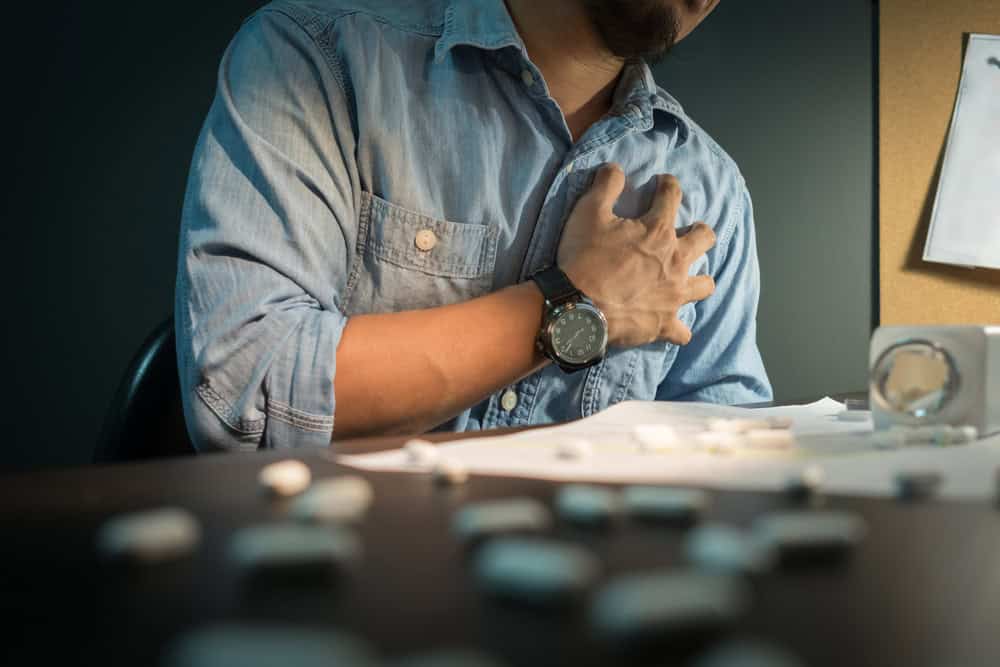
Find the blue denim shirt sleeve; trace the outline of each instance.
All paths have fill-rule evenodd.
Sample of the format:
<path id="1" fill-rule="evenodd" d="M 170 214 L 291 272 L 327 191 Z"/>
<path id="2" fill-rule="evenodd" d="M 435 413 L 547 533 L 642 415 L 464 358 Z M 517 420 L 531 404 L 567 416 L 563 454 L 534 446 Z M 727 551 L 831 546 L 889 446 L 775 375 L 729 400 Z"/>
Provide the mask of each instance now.
<path id="1" fill-rule="evenodd" d="M 336 349 L 347 320 L 338 303 L 346 283 L 358 201 L 352 124 L 341 82 L 310 35 L 280 12 L 263 12 L 248 20 L 229 47 L 219 69 L 217 92 L 195 150 L 183 212 L 175 309 L 182 391 L 190 436 L 200 450 L 329 445 L 333 426 Z"/>
<path id="2" fill-rule="evenodd" d="M 744 181 L 740 176 L 736 192 L 732 192 L 731 220 L 717 233 L 717 247 L 710 252 L 721 256 L 713 276 L 717 288 L 712 296 L 696 304 L 692 341 L 686 346 L 679 348 L 669 374 L 657 389 L 656 400 L 698 401 L 727 404 L 745 404 L 772 400 L 772 390 L 756 342 L 756 322 L 760 284 L 752 203 Z"/>

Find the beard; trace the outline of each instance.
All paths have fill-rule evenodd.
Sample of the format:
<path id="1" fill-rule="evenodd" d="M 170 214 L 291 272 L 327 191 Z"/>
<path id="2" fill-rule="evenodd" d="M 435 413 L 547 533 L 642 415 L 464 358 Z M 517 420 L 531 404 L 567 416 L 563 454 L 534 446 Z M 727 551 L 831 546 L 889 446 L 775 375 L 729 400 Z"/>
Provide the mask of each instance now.
<path id="1" fill-rule="evenodd" d="M 678 18 L 673 7 L 665 0 L 583 0 L 584 5 L 594 25 L 609 51 L 615 56 L 627 59 L 644 58 L 654 62 L 667 54 L 676 42 L 680 28 Z"/>

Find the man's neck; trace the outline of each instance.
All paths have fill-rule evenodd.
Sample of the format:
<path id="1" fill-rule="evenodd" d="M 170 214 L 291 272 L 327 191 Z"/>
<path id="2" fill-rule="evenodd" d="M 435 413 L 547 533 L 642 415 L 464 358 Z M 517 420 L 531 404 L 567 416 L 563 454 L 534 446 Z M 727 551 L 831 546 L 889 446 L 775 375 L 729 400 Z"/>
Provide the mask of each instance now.
<path id="1" fill-rule="evenodd" d="M 562 111 L 574 140 L 578 140 L 589 127 L 607 113 L 612 103 L 616 85 L 624 65 L 624 60 L 608 52 L 579 0 L 548 0 L 544 3 L 533 0 L 506 0 L 508 8 L 531 59 L 541 71 L 551 95 Z"/>

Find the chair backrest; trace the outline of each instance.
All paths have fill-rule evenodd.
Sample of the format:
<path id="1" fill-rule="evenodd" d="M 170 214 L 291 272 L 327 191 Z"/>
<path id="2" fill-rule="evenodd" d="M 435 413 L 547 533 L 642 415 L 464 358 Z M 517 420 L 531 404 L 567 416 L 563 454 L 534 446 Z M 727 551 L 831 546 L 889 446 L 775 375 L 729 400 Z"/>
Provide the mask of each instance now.
<path id="1" fill-rule="evenodd" d="M 112 400 L 94 455 L 94 463 L 138 460 L 191 454 L 195 453 L 186 430 L 181 399 L 173 318 L 170 318 L 157 327 L 146 339 L 131 362 Z"/>

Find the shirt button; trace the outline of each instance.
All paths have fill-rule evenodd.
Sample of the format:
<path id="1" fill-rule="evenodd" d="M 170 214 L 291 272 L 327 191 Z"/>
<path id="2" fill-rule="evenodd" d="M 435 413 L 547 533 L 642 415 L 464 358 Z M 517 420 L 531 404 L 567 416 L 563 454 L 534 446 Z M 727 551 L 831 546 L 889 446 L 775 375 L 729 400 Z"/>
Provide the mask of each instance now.
<path id="1" fill-rule="evenodd" d="M 517 394 L 512 390 L 508 389 L 502 396 L 501 401 L 501 405 L 504 410 L 508 412 L 512 411 L 517 405 L 518 401 Z"/>
<path id="2" fill-rule="evenodd" d="M 525 85 L 531 87 L 534 83 L 534 77 L 531 71 L 527 69 L 524 69 L 521 74 L 521 78 Z"/>
<path id="3" fill-rule="evenodd" d="M 572 161 L 566 165 L 565 169 L 566 173 L 570 173 L 573 171 L 574 167 L 574 162 Z"/>
<path id="4" fill-rule="evenodd" d="M 626 108 L 626 110 L 630 115 L 637 116 L 641 115 L 641 111 L 637 105 L 633 104 L 629 104 Z"/>
<path id="5" fill-rule="evenodd" d="M 418 231 L 415 237 L 415 244 L 418 249 L 425 252 L 432 250 L 436 245 L 438 240 L 434 232 L 429 229 L 424 229 L 419 231 Z"/>

